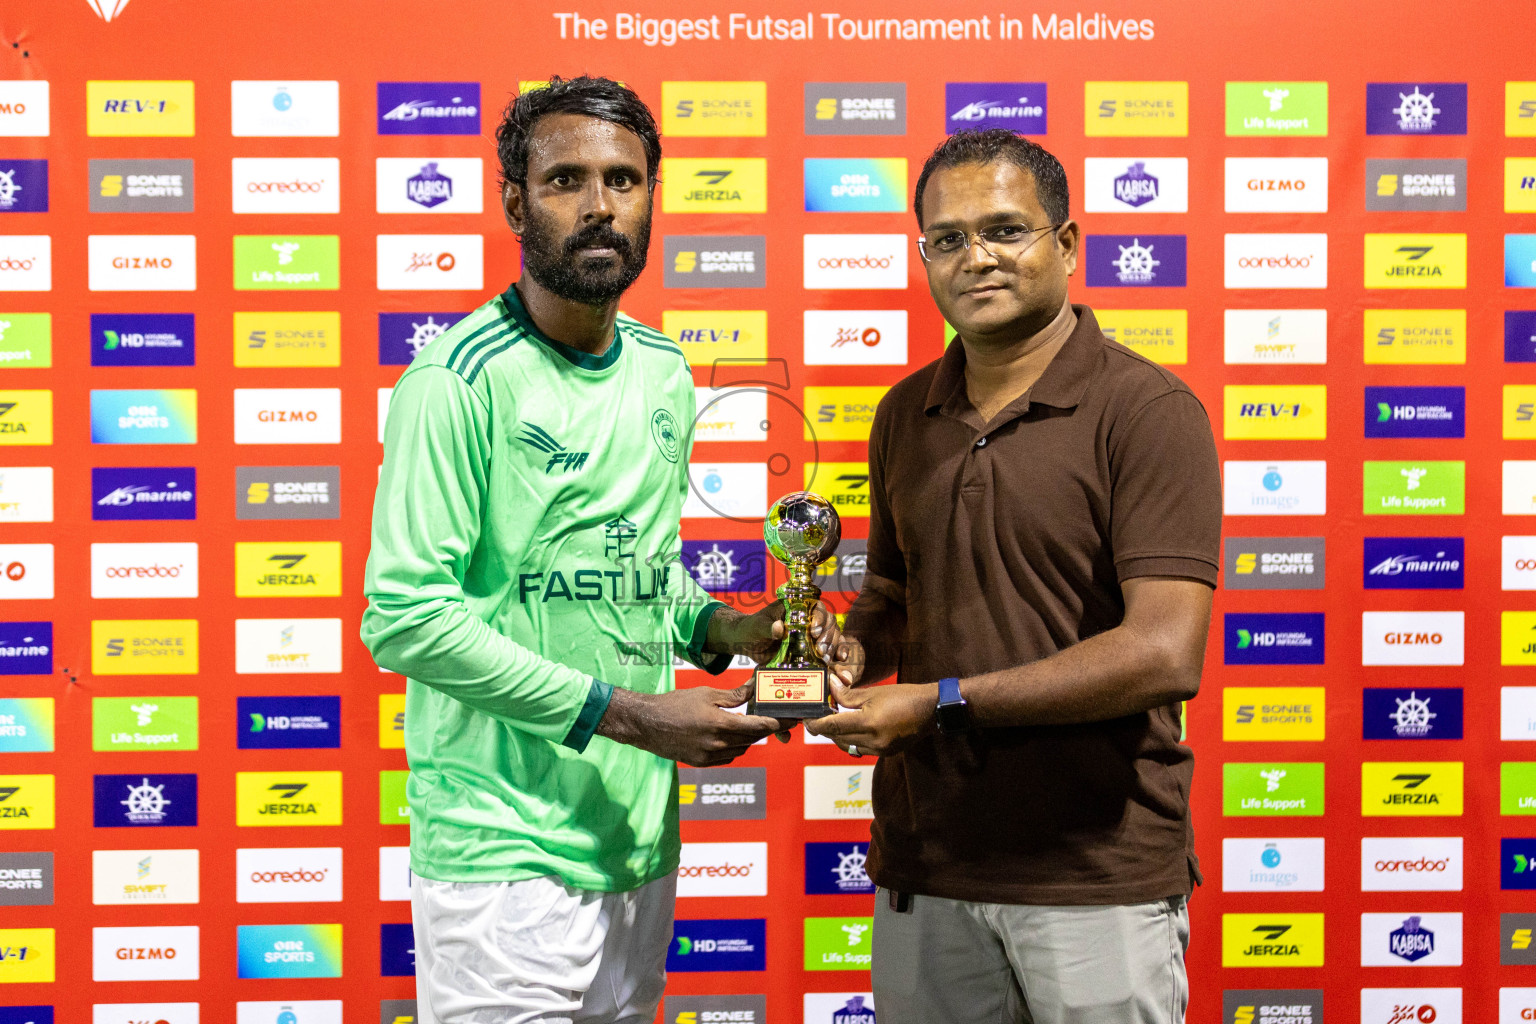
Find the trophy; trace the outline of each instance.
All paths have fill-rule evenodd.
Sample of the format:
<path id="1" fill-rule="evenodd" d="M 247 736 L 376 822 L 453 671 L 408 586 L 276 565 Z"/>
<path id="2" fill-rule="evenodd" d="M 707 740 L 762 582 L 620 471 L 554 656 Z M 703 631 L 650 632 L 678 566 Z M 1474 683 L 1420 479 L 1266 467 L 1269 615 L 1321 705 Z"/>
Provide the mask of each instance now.
<path id="1" fill-rule="evenodd" d="M 821 590 L 811 582 L 814 569 L 834 552 L 841 538 L 840 518 L 834 506 L 819 494 L 803 491 L 781 497 L 770 509 L 764 523 L 764 536 L 769 552 L 788 567 L 789 580 L 776 591 L 785 604 L 785 637 L 771 660 L 755 670 L 753 690 L 747 705 L 747 713 L 785 719 L 819 718 L 834 712 L 826 664 L 815 650 L 810 630 Z"/>

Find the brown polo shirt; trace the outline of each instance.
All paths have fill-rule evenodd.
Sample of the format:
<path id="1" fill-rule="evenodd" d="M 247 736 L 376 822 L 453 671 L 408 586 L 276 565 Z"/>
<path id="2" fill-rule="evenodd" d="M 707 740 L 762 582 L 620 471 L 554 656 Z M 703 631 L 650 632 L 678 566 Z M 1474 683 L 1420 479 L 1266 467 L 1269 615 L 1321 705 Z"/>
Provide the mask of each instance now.
<path id="1" fill-rule="evenodd" d="M 1218 459 L 1208 416 L 1192 391 L 1172 373 L 1104 337 L 1090 309 L 1077 305 L 1078 326 L 1031 389 L 984 425 L 966 395 L 962 343 L 892 388 L 877 408 L 870 441 L 870 526 L 866 569 L 905 593 L 907 624 L 898 683 L 920 683 L 992 672 L 1043 659 L 1123 621 L 1122 580 L 1144 576 L 1184 577 L 1216 585 L 1222 508 Z M 1194 754 L 1180 742 L 1180 708 L 1174 705 L 1127 717 L 1078 725 L 979 729 L 962 736 L 932 734 L 902 753 L 881 759 L 875 772 L 873 841 L 868 870 L 878 884 L 898 891 L 974 901 L 1042 905 L 1129 904 L 1189 893 L 1199 878 L 1188 808 Z"/>

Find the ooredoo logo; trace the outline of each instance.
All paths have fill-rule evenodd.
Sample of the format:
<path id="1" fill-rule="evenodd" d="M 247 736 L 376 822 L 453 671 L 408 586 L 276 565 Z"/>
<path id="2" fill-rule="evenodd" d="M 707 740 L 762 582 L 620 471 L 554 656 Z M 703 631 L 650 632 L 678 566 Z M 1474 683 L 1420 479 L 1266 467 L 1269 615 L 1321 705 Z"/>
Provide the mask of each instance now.
<path id="1" fill-rule="evenodd" d="M 683 843 L 678 874 L 678 894 L 685 896 L 767 896 L 767 843 Z"/>
<path id="2" fill-rule="evenodd" d="M 1463 887 L 1463 839 L 1459 837 L 1366 837 L 1361 840 L 1361 891 L 1460 891 Z"/>
<path id="3" fill-rule="evenodd" d="M 1229 289 L 1264 288 L 1286 289 L 1299 288 L 1323 288 L 1327 286 L 1327 234 L 1226 234 L 1225 239 L 1225 287 Z"/>
<path id="4" fill-rule="evenodd" d="M 237 850 L 237 903 L 323 902 L 339 902 L 342 898 L 342 852 L 340 847 L 324 848 L 243 848 Z"/>
<path id="5" fill-rule="evenodd" d="M 902 235 L 811 235 L 804 235 L 804 287 L 834 289 L 905 289 L 907 285 L 907 238 Z"/>
<path id="6" fill-rule="evenodd" d="M 7 235 L 0 239 L 0 291 L 47 291 L 51 289 L 51 237 L 47 235 Z"/>
<path id="7" fill-rule="evenodd" d="M 92 573 L 92 598 L 147 598 L 198 597 L 198 545 L 194 543 L 97 543 L 91 545 Z"/>
<path id="8" fill-rule="evenodd" d="M 232 207 L 234 213 L 339 213 L 339 160 L 335 158 L 233 158 L 232 163 Z"/>

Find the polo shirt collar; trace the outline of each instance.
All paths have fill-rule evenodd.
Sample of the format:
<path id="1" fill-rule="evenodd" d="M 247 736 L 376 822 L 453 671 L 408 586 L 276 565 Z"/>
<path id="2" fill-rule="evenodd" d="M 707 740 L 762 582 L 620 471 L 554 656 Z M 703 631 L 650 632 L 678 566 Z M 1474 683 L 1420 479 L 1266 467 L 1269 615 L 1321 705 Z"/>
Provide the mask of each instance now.
<path id="1" fill-rule="evenodd" d="M 1073 408 L 1079 403 L 1097 367 L 1103 336 L 1091 309 L 1086 306 L 1074 304 L 1073 309 L 1078 318 L 1075 328 L 1039 378 L 1026 393 L 1027 405 L 1036 403 L 1057 408 Z M 944 406 L 964 384 L 965 348 L 958 336 L 945 351 L 924 402 L 925 413 Z"/>

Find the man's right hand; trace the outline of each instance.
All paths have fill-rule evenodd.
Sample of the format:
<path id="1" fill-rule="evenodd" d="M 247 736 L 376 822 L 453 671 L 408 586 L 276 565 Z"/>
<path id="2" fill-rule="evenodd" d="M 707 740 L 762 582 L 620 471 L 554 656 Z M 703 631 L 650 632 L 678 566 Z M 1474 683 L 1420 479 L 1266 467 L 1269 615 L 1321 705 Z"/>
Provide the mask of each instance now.
<path id="1" fill-rule="evenodd" d="M 747 700 L 752 684 L 748 682 L 735 689 L 696 687 L 663 694 L 642 694 L 616 687 L 595 733 L 693 767 L 708 767 L 728 764 L 746 751 L 755 742 L 784 729 L 784 724 L 773 718 L 732 713 L 723 709 L 742 705 Z"/>

